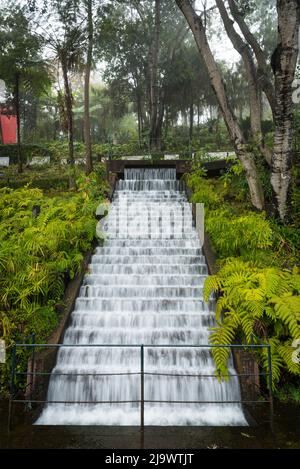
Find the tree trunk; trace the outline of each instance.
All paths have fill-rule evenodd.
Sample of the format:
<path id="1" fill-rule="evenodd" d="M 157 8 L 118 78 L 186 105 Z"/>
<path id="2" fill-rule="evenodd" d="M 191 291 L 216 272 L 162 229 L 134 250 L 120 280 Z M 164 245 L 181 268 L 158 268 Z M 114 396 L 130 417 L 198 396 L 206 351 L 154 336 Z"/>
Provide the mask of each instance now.
<path id="1" fill-rule="evenodd" d="M 93 169 L 92 158 L 91 135 L 90 112 L 89 108 L 90 100 L 90 75 L 92 62 L 93 42 L 93 28 L 92 5 L 92 0 L 87 0 L 88 20 L 88 44 L 87 57 L 85 69 L 84 97 L 84 138 L 85 142 L 86 164 L 86 174 L 91 173 Z"/>
<path id="2" fill-rule="evenodd" d="M 68 132 L 69 161 L 68 162 L 70 166 L 71 171 L 69 177 L 69 183 L 70 189 L 73 189 L 75 186 L 74 174 L 73 176 L 72 171 L 75 165 L 74 154 L 74 146 L 73 123 L 73 109 L 72 111 L 73 103 L 72 94 L 69 81 L 68 74 L 67 65 L 63 57 L 61 61 L 64 82 L 65 100 L 67 118 Z"/>
<path id="3" fill-rule="evenodd" d="M 200 126 L 200 106 L 198 103 L 197 108 L 197 128 L 199 132 Z"/>
<path id="4" fill-rule="evenodd" d="M 189 120 L 189 140 L 191 144 L 193 136 L 193 132 L 194 114 L 194 106 L 193 102 L 190 103 Z"/>
<path id="5" fill-rule="evenodd" d="M 260 85 L 266 96 L 270 105 L 274 117 L 275 114 L 275 97 L 274 86 L 269 77 L 270 73 L 267 65 L 267 61 L 264 53 L 255 37 L 251 32 L 244 20 L 244 17 L 240 13 L 236 4 L 235 0 L 228 0 L 229 5 L 232 16 L 239 26 L 247 42 L 251 47 L 255 55 L 257 61 L 258 67 L 257 74 Z"/>
<path id="6" fill-rule="evenodd" d="M 17 131 L 17 148 L 18 168 L 18 173 L 22 173 L 23 171 L 22 157 L 21 144 L 20 120 L 20 76 L 17 72 L 15 79 L 16 79 L 15 84 L 15 103 L 16 109 Z"/>
<path id="7" fill-rule="evenodd" d="M 262 210 L 264 207 L 264 195 L 262 186 L 260 182 L 259 177 L 253 156 L 248 150 L 247 145 L 241 144 L 236 144 L 235 147 L 235 151 L 242 165 L 246 175 L 248 185 L 250 192 L 250 196 L 253 206 L 258 210 Z"/>
<path id="8" fill-rule="evenodd" d="M 156 147 L 159 152 L 162 148 L 162 129 L 165 110 L 165 89 L 161 88 L 159 95 L 158 112 L 155 131 Z"/>
<path id="9" fill-rule="evenodd" d="M 62 66 L 64 83 L 65 95 L 66 112 L 67 116 L 68 132 L 69 154 L 69 164 L 74 165 L 75 161 L 74 160 L 74 146 L 73 123 L 73 109 L 72 111 L 73 104 L 72 93 L 70 87 L 68 75 L 67 67 L 64 61 L 62 61 Z"/>
<path id="10" fill-rule="evenodd" d="M 142 146 L 142 133 L 143 129 L 142 114 L 141 95 L 139 88 L 137 86 L 136 91 L 137 110 L 138 124 L 138 132 L 139 148 L 143 147 Z"/>
<path id="11" fill-rule="evenodd" d="M 150 144 L 151 148 L 157 149 L 156 133 L 157 131 L 158 107 L 158 60 L 159 48 L 160 26 L 160 0 L 155 0 L 155 21 L 153 37 L 149 52 L 149 67 L 150 89 Z"/>
<path id="12" fill-rule="evenodd" d="M 281 221 L 285 221 L 287 214 L 289 193 L 291 181 L 292 149 L 293 133 L 293 107 L 292 94 L 293 90 L 292 85 L 294 78 L 299 46 L 298 41 L 300 14 L 300 7 L 297 0 L 277 0 L 278 24 L 278 45 L 272 57 L 272 65 L 275 77 L 275 124 L 274 147 L 272 161 L 271 178 L 271 182 L 274 193 L 274 202 L 276 214 L 280 217 Z"/>
<path id="13" fill-rule="evenodd" d="M 226 32 L 234 47 L 241 56 L 244 64 L 248 83 L 249 96 L 250 114 L 251 130 L 254 141 L 260 151 L 267 161 L 268 165 L 271 165 L 272 152 L 265 147 L 262 132 L 261 124 L 262 114 L 260 89 L 258 83 L 259 83 L 255 64 L 253 60 L 249 45 L 244 42 L 234 28 L 233 23 L 228 14 L 225 6 L 223 0 L 216 0 L 216 3 L 223 21 Z"/>
<path id="14" fill-rule="evenodd" d="M 167 105 L 166 110 L 165 120 L 164 127 L 164 139 L 166 140 L 168 136 L 169 126 L 169 108 Z"/>
<path id="15" fill-rule="evenodd" d="M 243 118 L 243 105 L 240 105 L 238 109 L 239 119 L 240 123 L 242 122 Z"/>
<path id="16" fill-rule="evenodd" d="M 264 208 L 264 200 L 262 187 L 257 172 L 253 156 L 250 154 L 243 135 L 234 115 L 227 98 L 224 85 L 220 74 L 208 43 L 205 30 L 201 18 L 195 12 L 189 0 L 176 0 L 177 4 L 185 16 L 192 31 L 200 53 L 207 68 L 211 83 L 216 96 L 224 119 L 238 158 L 239 158 L 245 171 L 250 193 L 252 203 L 256 209 L 261 210 Z"/>

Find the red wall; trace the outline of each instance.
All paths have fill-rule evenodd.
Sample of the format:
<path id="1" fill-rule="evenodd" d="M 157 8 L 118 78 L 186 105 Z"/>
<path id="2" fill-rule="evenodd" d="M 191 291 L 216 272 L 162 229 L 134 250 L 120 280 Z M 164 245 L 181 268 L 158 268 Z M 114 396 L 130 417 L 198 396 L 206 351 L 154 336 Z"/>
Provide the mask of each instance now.
<path id="1" fill-rule="evenodd" d="M 15 116 L 0 114 L 1 133 L 2 137 L 2 144 L 12 144 L 17 142 L 17 123 L 16 116 Z"/>

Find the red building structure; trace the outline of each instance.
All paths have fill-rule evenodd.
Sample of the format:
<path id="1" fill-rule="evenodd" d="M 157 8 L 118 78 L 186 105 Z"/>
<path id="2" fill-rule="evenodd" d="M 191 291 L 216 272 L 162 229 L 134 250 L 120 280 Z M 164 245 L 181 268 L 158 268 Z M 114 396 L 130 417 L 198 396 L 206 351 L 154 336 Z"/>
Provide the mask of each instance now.
<path id="1" fill-rule="evenodd" d="M 0 142 L 3 144 L 13 144 L 17 143 L 17 119 L 14 113 L 14 109 L 12 105 L 0 105 Z"/>

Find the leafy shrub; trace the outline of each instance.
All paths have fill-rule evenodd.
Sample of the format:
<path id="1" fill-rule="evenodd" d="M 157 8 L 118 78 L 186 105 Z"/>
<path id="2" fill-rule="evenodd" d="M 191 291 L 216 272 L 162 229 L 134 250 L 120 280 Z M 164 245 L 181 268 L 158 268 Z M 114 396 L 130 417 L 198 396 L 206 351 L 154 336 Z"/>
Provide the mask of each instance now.
<path id="1" fill-rule="evenodd" d="M 29 161 L 34 157 L 43 157 L 50 156 L 51 159 L 53 159 L 53 153 L 49 147 L 47 146 L 36 144 L 22 144 L 21 149 L 22 160 L 25 164 L 29 159 Z M 18 158 L 18 148 L 17 144 L 0 144 L 0 157 L 10 157 L 10 164 L 17 164 Z"/>
<path id="2" fill-rule="evenodd" d="M 266 250 L 272 246 L 272 240 L 273 232 L 269 223 L 264 214 L 260 214 L 248 211 L 241 215 L 234 215 L 232 209 L 226 207 L 210 211 L 206 219 L 206 229 L 210 236 L 214 246 L 217 252 L 221 258 L 233 256 L 240 256 L 246 253 L 254 253 L 260 250 Z"/>
<path id="3" fill-rule="evenodd" d="M 82 194 L 85 199 L 93 198 L 95 199 L 104 198 L 109 190 L 109 185 L 105 179 L 106 173 L 106 168 L 104 164 L 98 164 L 94 166 L 94 171 L 88 175 L 84 174 L 83 172 L 79 172 L 76 179 L 76 184 L 78 192 Z"/>
<path id="4" fill-rule="evenodd" d="M 67 192 L 53 197 L 47 196 L 39 189 L 26 187 L 15 190 L 7 188 L 0 189 L 0 337 L 4 338 L 9 350 L 12 344 L 35 332 L 37 342 L 45 341 L 58 322 L 57 306 L 62 299 L 67 281 L 79 272 L 84 253 L 90 247 L 95 234 L 96 223 L 95 210 L 106 189 L 106 184 L 99 182 L 99 175 L 92 173 L 89 178 L 79 173 L 77 180 L 78 188 L 77 192 Z M 40 213 L 36 215 L 35 207 L 39 207 Z"/>
<path id="5" fill-rule="evenodd" d="M 300 276 L 296 267 L 292 271 L 290 266 L 299 261 L 299 236 L 294 226 L 279 226 L 274 219 L 267 219 L 265 214 L 247 210 L 245 202 L 241 203 L 236 193 L 238 189 L 237 179 L 239 172 L 238 168 L 217 181 L 210 181 L 202 177 L 201 171 L 195 171 L 186 178 L 189 186 L 194 192 L 191 200 L 195 202 L 204 202 L 206 207 L 205 226 L 219 259 L 220 270 L 217 275 L 209 277 L 205 282 L 204 293 L 206 301 L 213 291 L 217 294 L 216 318 L 217 324 L 210 337 L 212 344 L 229 345 L 235 342 L 251 344 L 270 344 L 272 356 L 273 387 L 277 387 L 285 375 L 300 377 L 300 366 L 292 361 L 292 354 L 296 349 L 292 346 L 293 340 L 300 338 Z M 214 348 L 213 353 L 219 375 L 224 376 L 228 375 L 227 362 L 230 352 L 227 348 Z M 264 370 L 268 371 L 267 349 L 263 348 L 257 357 Z M 232 197 L 231 203 L 226 202 L 229 193 Z"/>
<path id="6" fill-rule="evenodd" d="M 293 340 L 300 338 L 300 276 L 296 267 L 293 272 L 272 268 L 260 268 L 254 267 L 250 264 L 237 259 L 228 259 L 216 276 L 207 277 L 204 288 L 204 297 L 207 302 L 210 294 L 214 292 L 221 295 L 217 301 L 216 314 L 217 325 L 210 336 L 211 344 L 226 345 L 231 344 L 237 339 L 246 344 L 269 344 L 271 348 L 273 385 L 275 388 L 279 381 L 282 369 L 286 369 L 293 375 L 300 376 L 300 366 L 293 361 L 292 355 L 295 350 L 292 345 Z M 227 374 L 227 361 L 230 353 L 228 349 L 214 348 L 213 353 L 219 374 Z M 259 359 L 264 370 L 268 373 L 268 360 L 267 351 L 264 347 L 259 353 Z"/>
<path id="7" fill-rule="evenodd" d="M 229 161 L 232 161 L 233 164 L 227 169 L 219 179 L 223 185 L 223 193 L 224 197 L 232 198 L 238 201 L 243 201 L 247 200 L 248 194 L 248 186 L 247 181 L 245 176 L 245 172 L 241 164 L 238 160 L 232 158 L 228 158 Z"/>
<path id="8" fill-rule="evenodd" d="M 48 142 L 44 144 L 45 148 L 46 148 L 50 151 L 53 156 L 53 160 L 56 162 L 60 162 L 63 159 L 67 160 L 69 157 L 69 153 L 68 142 L 66 141 L 55 141 L 51 142 Z M 77 159 L 83 158 L 85 149 L 84 144 L 81 142 L 74 142 L 74 158 Z"/>
<path id="9" fill-rule="evenodd" d="M 39 189 L 24 189 L 14 191 L 7 189 L 1 189 L 1 200 L 0 237 L 1 241 L 0 256 L 0 280 L 1 318 L 6 317 L 6 325 L 9 318 L 31 316 L 36 308 L 39 312 L 44 306 L 49 307 L 48 300 L 59 300 L 64 290 L 64 282 L 66 272 L 72 278 L 79 269 L 82 258 L 82 254 L 89 246 L 95 231 L 95 221 L 93 216 L 94 204 L 87 200 L 80 193 L 69 197 L 44 197 Z M 36 321 L 22 324 L 20 332 L 26 335 L 34 331 L 43 337 L 44 329 L 36 326 Z M 5 340 L 13 340 L 12 332 L 20 329 L 18 321 L 10 321 L 10 334 L 0 331 Z M 31 211 L 36 204 L 41 210 L 40 215 L 34 219 Z"/>
<path id="10" fill-rule="evenodd" d="M 222 199 L 220 197 L 216 192 L 212 186 L 207 180 L 202 177 L 205 173 L 202 169 L 199 169 L 187 176 L 187 182 L 188 186 L 192 189 L 193 193 L 191 200 L 191 202 L 198 203 L 204 203 L 206 207 L 211 208 L 217 207 L 220 203 Z"/>
<path id="11" fill-rule="evenodd" d="M 289 402 L 294 403 L 299 405 L 300 403 L 300 382 L 296 383 L 298 384 L 289 383 L 285 383 L 283 386 L 276 390 L 276 397 L 283 402 Z"/>
<path id="12" fill-rule="evenodd" d="M 23 173 L 18 173 L 17 166 L 13 165 L 6 168 L 3 168 L 0 180 L 0 188 L 8 187 L 10 188 L 17 189 L 23 187 L 28 184 L 33 188 L 37 188 L 45 190 L 52 189 L 67 190 L 69 185 L 69 166 L 61 167 L 57 167 L 57 165 L 38 167 L 34 167 L 32 166 L 24 169 Z"/>
<path id="13" fill-rule="evenodd" d="M 251 260 L 260 265 L 265 265 L 269 262 L 274 263 L 277 256 L 272 254 L 272 249 L 276 250 L 280 239 L 278 233 L 272 220 L 267 219 L 265 213 L 257 213 L 247 209 L 234 206 L 225 201 L 223 186 L 224 181 L 222 177 L 217 181 L 208 180 L 202 176 L 205 174 L 201 169 L 193 172 L 185 177 L 189 187 L 193 192 L 191 198 L 191 202 L 201 202 L 205 204 L 205 227 L 206 231 L 210 236 L 213 246 L 220 259 L 235 256 L 242 257 L 247 260 Z"/>

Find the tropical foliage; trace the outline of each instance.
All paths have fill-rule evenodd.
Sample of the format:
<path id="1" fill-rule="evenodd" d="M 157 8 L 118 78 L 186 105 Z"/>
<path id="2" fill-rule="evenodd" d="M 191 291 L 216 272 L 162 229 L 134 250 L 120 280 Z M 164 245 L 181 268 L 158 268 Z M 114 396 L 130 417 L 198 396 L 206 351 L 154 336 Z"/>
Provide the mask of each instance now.
<path id="1" fill-rule="evenodd" d="M 295 263 L 299 263 L 299 247 L 294 225 L 282 227 L 264 213 L 256 213 L 248 208 L 247 201 L 238 195 L 234 199 L 231 178 L 222 177 L 218 180 L 209 180 L 203 177 L 200 169 L 187 176 L 187 183 L 193 192 L 191 202 L 205 202 L 205 227 L 218 258 L 219 270 L 217 274 L 209 277 L 205 282 L 204 295 L 207 302 L 213 292 L 216 298 L 216 325 L 212 330 L 210 338 L 212 344 L 228 345 L 236 343 L 269 345 L 271 350 L 273 381 L 273 387 L 277 388 L 285 375 L 300 377 L 300 364 L 293 359 L 296 351 L 296 340 L 300 338 L 300 275 Z M 213 353 L 219 376 L 227 375 L 227 361 L 230 353 L 228 348 L 214 348 Z M 268 358 L 267 347 L 255 353 L 263 371 L 268 372 Z"/>
<path id="2" fill-rule="evenodd" d="M 37 342 L 46 340 L 59 320 L 58 307 L 61 303 L 67 281 L 75 276 L 80 270 L 84 252 L 88 250 L 95 235 L 96 221 L 94 214 L 98 201 L 103 199 L 107 187 L 100 175 L 93 173 L 87 177 L 81 172 L 77 176 L 77 190 L 73 192 L 65 192 L 49 197 L 39 189 L 28 187 L 15 190 L 7 188 L 0 189 L 0 335 L 6 342 L 8 349 L 16 341 L 35 333 Z"/>
<path id="3" fill-rule="evenodd" d="M 213 344 L 228 345 L 238 339 L 241 343 L 252 344 L 269 344 L 271 348 L 273 384 L 274 388 L 279 382 L 282 370 L 286 370 L 290 373 L 300 376 L 300 365 L 293 361 L 293 354 L 296 348 L 292 346 L 294 340 L 300 338 L 300 276 L 296 267 L 292 272 L 273 268 L 256 268 L 248 262 L 232 258 L 227 261 L 216 275 L 208 277 L 205 284 L 204 293 L 206 302 L 213 291 L 220 296 L 217 301 L 216 314 L 217 325 L 213 330 L 210 339 Z M 229 352 L 226 348 L 217 348 L 212 352 L 219 372 L 224 373 Z M 268 373 L 268 358 L 267 349 L 262 349 L 260 359 L 264 370 Z"/>

